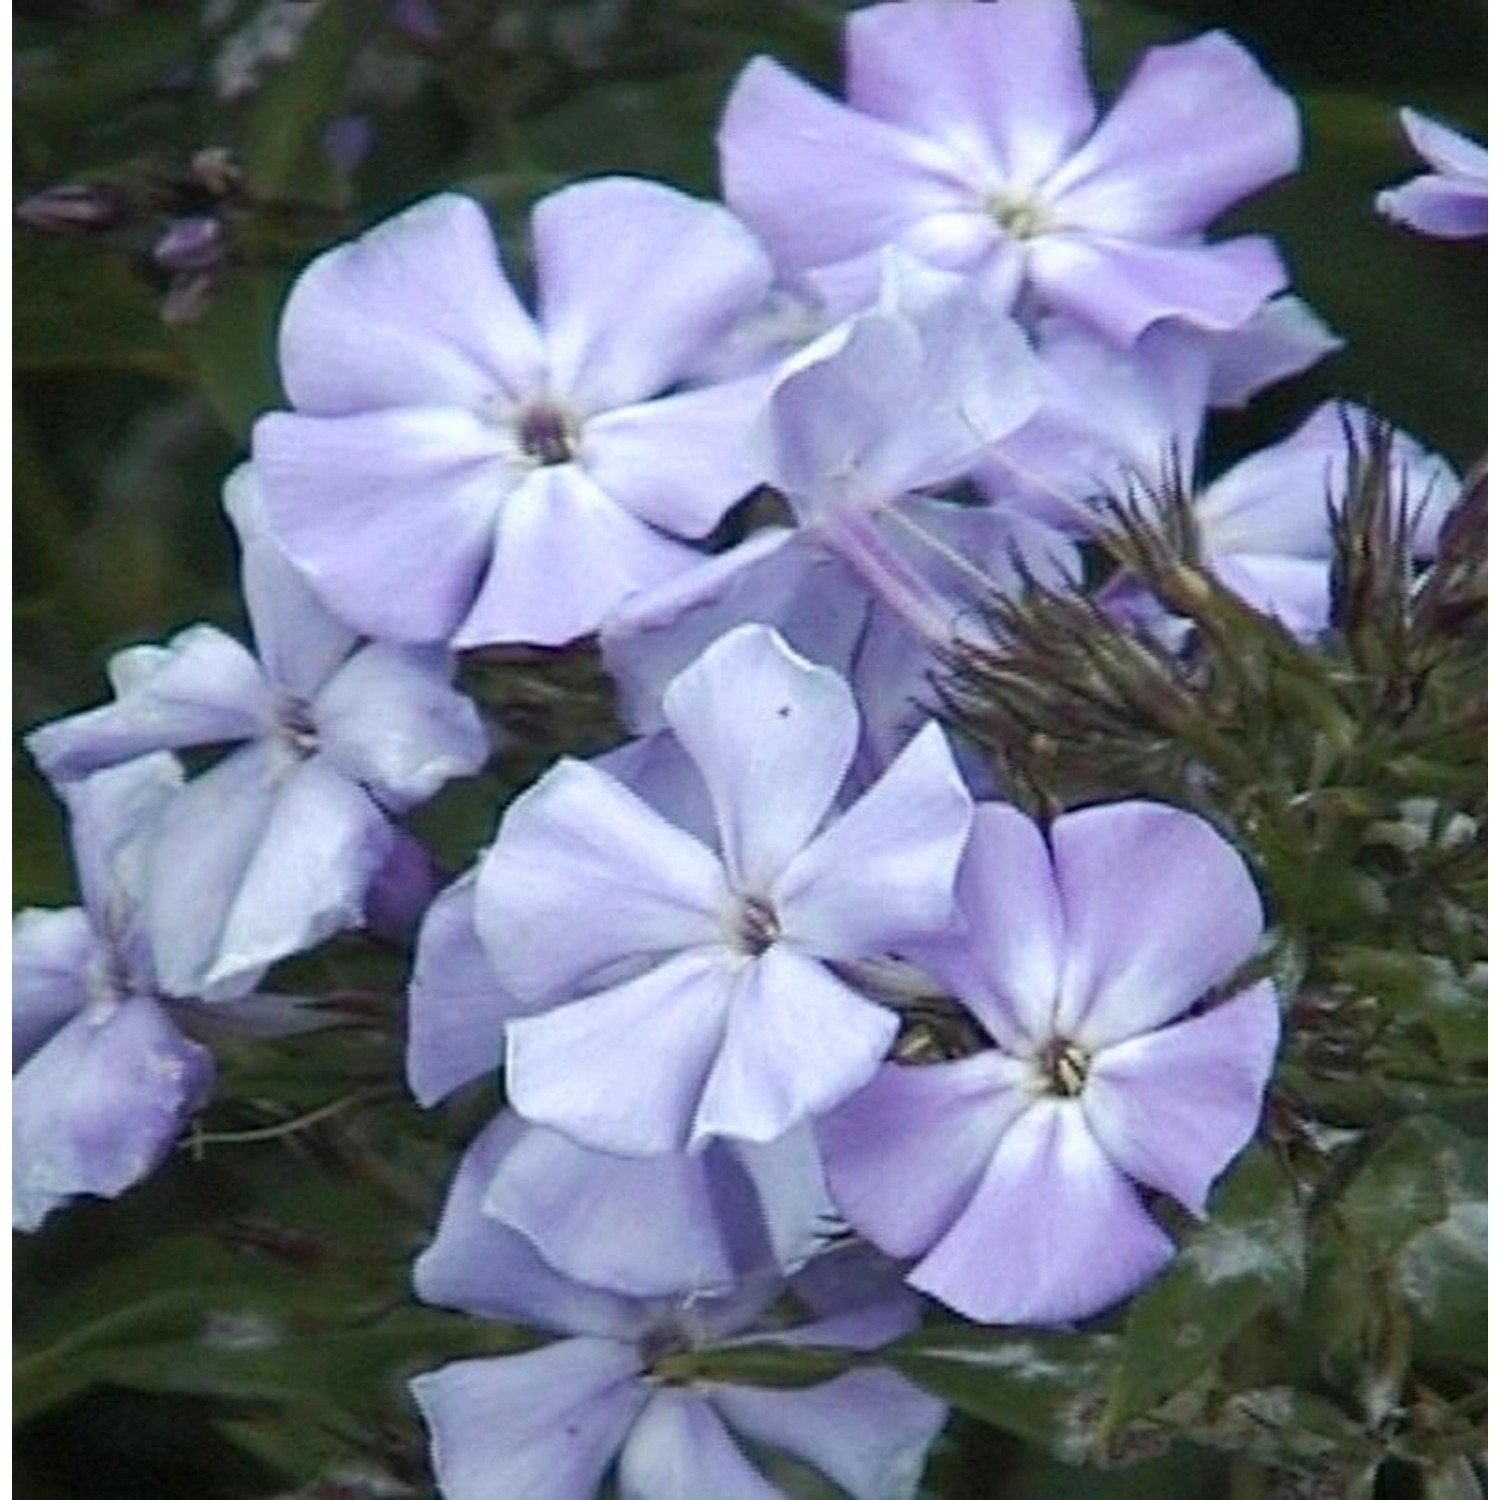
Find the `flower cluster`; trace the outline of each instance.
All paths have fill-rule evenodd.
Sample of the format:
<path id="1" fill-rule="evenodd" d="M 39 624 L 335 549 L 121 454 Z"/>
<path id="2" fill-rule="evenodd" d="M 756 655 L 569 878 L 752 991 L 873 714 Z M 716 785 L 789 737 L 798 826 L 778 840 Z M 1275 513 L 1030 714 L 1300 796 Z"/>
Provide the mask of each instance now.
<path id="1" fill-rule="evenodd" d="M 290 1033 L 317 1024 L 297 998 L 262 991 L 271 966 L 349 928 L 422 920 L 409 987 L 408 1084 L 424 1106 L 499 1072 L 508 1104 L 466 1153 L 415 1282 L 421 1299 L 554 1335 L 532 1352 L 454 1364 L 414 1382 L 444 1494 L 587 1497 L 612 1467 L 622 1496 L 776 1494 L 738 1439 L 791 1452 L 862 1500 L 913 1495 L 944 1410 L 897 1375 L 867 1364 L 795 1393 L 716 1377 L 711 1354 L 754 1337 L 870 1352 L 914 1326 L 922 1293 L 978 1322 L 1059 1324 L 1099 1313 L 1145 1285 L 1173 1256 L 1154 1195 L 1204 1215 L 1211 1186 L 1255 1132 L 1280 1033 L 1275 990 L 1243 976 L 1266 921 L 1249 869 L 1219 832 L 1188 811 L 1137 801 L 1072 809 L 1041 825 L 997 798 L 984 766 L 934 720 L 933 671 L 985 602 L 1041 581 L 1083 588 L 1086 551 L 1117 523 L 1122 495 L 1148 519 L 1187 514 L 1192 555 L 1227 588 L 1312 643 L 1330 621 L 1330 515 L 1362 453 L 1363 413 L 1325 405 L 1286 440 L 1207 478 L 1198 460 L 1208 419 L 1338 347 L 1262 237 L 1208 238 L 1220 212 L 1298 165 L 1297 111 L 1242 48 L 1220 33 L 1149 52 L 1106 114 L 1097 113 L 1072 0 L 901 0 L 848 18 L 844 102 L 759 58 L 733 87 L 720 133 L 725 205 L 623 177 L 578 183 L 540 201 L 530 219 L 534 296 L 516 289 L 478 203 L 444 193 L 321 255 L 296 281 L 280 327 L 286 410 L 264 415 L 224 501 L 238 536 L 254 649 L 206 624 L 114 658 L 112 703 L 36 729 L 28 744 L 69 808 L 83 907 L 16 919 L 15 1223 L 26 1230 L 76 1194 L 118 1195 L 153 1167 L 210 1088 L 215 1027 Z M 401 817 L 491 754 L 480 712 L 454 685 L 455 653 L 486 646 L 554 647 L 596 638 L 632 740 L 596 760 L 563 759 L 507 806 L 477 864 L 444 886 Z M 1421 557 L 1458 494 L 1449 466 L 1400 434 L 1385 448 Z M 1122 618 L 1188 650 L 1188 632 L 1125 574 L 1097 596 Z M 1474 165 L 1436 126 L 1407 127 L 1449 177 Z M 1464 221 L 1473 188 L 1445 181 L 1422 195 Z M 1381 208 L 1421 227 L 1418 204 L 1389 194 Z"/>

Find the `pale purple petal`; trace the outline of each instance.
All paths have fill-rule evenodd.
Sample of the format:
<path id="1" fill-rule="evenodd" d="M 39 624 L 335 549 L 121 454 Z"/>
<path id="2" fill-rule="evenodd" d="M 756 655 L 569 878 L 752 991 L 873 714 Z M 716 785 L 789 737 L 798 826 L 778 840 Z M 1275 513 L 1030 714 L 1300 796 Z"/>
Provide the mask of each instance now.
<path id="1" fill-rule="evenodd" d="M 1052 1035 L 1066 947 L 1062 906 L 1048 847 L 1039 827 L 1017 809 L 997 802 L 977 805 L 973 826 L 959 875 L 956 931 L 906 951 L 945 981 L 997 1042 L 1019 1056 Z"/>
<path id="2" fill-rule="evenodd" d="M 1182 43 L 1149 49 L 1118 99 L 1089 140 L 1047 184 L 1052 210 L 1064 225 L 1112 235 L 1159 240 L 1195 233 L 1240 199 L 1297 168 L 1300 156 L 1300 130 L 1296 106 L 1288 95 L 1274 86 L 1248 52 L 1218 31 Z"/>
<path id="3" fill-rule="evenodd" d="M 184 997 L 220 993 L 250 979 L 271 962 L 311 947 L 339 930 L 362 925 L 366 890 L 393 842 L 391 827 L 368 796 L 317 758 L 288 768 L 280 746 L 243 749 L 193 782 L 167 810 L 151 847 L 146 918 L 164 989 Z"/>
<path id="4" fill-rule="evenodd" d="M 1400 123 L 1412 146 L 1429 164 L 1442 173 L 1458 177 L 1468 177 L 1482 183 L 1488 178 L 1488 150 L 1450 128 L 1409 108 L 1399 110 Z"/>
<path id="5" fill-rule="evenodd" d="M 1145 244 L 1121 238 L 1072 232 L 1045 235 L 1033 243 L 1031 267 L 1035 287 L 1048 306 L 1088 324 L 1120 345 L 1129 345 L 1152 323 L 1170 316 L 1213 331 L 1241 328 L 1269 298 L 1286 288 L 1287 274 L 1273 243 L 1264 237 L 1244 236 L 1211 244 Z"/>
<path id="6" fill-rule="evenodd" d="M 1376 195 L 1376 209 L 1388 218 L 1427 235 L 1445 239 L 1466 239 L 1486 236 L 1488 228 L 1488 200 L 1486 187 L 1431 174 L 1427 174 Z"/>
<path id="7" fill-rule="evenodd" d="M 521 1008 L 502 988 L 475 928 L 476 872 L 470 871 L 440 894 L 429 909 L 418 938 L 409 992 L 406 1070 L 409 1086 L 420 1104 L 430 1106 L 464 1084 L 500 1069 L 503 1026 Z"/>
<path id="8" fill-rule="evenodd" d="M 922 1254 L 942 1236 L 969 1202 L 1006 1128 L 1029 1101 L 1019 1088 L 1027 1068 L 994 1049 L 950 1063 L 883 1066 L 865 1087 L 816 1123 L 834 1201 L 851 1224 L 889 1255 L 904 1258 Z"/>
<path id="9" fill-rule="evenodd" d="M 834 670 L 813 665 L 793 652 L 773 629 L 748 623 L 725 634 L 668 686 L 662 704 L 665 721 L 701 772 L 715 811 L 722 856 L 738 893 L 763 897 L 814 835 L 829 812 L 854 755 L 860 720 L 849 686 Z"/>
<path id="10" fill-rule="evenodd" d="M 716 1191 L 731 1174 L 754 1215 L 753 1193 L 723 1146 L 692 1155 L 672 1152 L 650 1157 L 623 1157 L 583 1147 L 545 1126 L 524 1126 L 498 1165 L 484 1198 L 483 1211 L 524 1235 L 547 1262 L 576 1281 L 636 1297 L 660 1297 L 722 1290 L 734 1285 L 738 1270 L 720 1220 Z"/>
<path id="11" fill-rule="evenodd" d="M 685 375 L 699 356 L 770 289 L 771 266 L 755 237 L 724 208 L 647 180 L 616 177 L 581 183 L 551 194 L 534 209 L 532 227 L 539 292 L 539 315 L 556 392 L 588 414 L 635 403 L 660 393 Z"/>
<path id="12" fill-rule="evenodd" d="M 78 907 L 59 910 L 24 909 L 14 915 L 12 935 L 12 1064 L 14 1072 L 73 1016 L 84 1009 L 93 994 L 92 975 L 105 972 L 108 954 L 100 945 L 87 911 Z"/>
<path id="13" fill-rule="evenodd" d="M 947 1407 L 890 1370 L 854 1370 L 829 1382 L 790 1391 L 723 1386 L 714 1388 L 709 1399 L 736 1432 L 811 1463 L 858 1500 L 895 1500 L 916 1495 L 929 1447 L 946 1420 Z"/>
<path id="14" fill-rule="evenodd" d="M 669 730 L 661 729 L 640 738 L 629 740 L 614 749 L 591 759 L 592 765 L 636 794 L 663 818 L 711 849 L 716 845 L 717 834 L 712 806 L 702 779 L 689 756 Z"/>
<path id="15" fill-rule="evenodd" d="M 1133 1293 L 1167 1265 L 1173 1253 L 1172 1240 L 1151 1220 L 1130 1184 L 1102 1152 L 1074 1101 L 1036 1100 L 1006 1131 L 970 1205 L 909 1277 L 911 1283 L 972 1320 L 988 1323 L 1054 1324 L 1086 1317 Z"/>
<path id="16" fill-rule="evenodd" d="M 451 685 L 452 659 L 440 651 L 376 643 L 362 648 L 337 671 L 316 698 L 311 714 L 322 755 L 344 776 L 367 787 L 387 809 L 403 810 L 426 800 L 451 778 L 475 774 L 484 765 L 489 747 L 484 725 L 473 703 Z"/>
<path id="17" fill-rule="evenodd" d="M 525 1126 L 508 1113 L 493 1120 L 464 1153 L 449 1189 L 435 1237 L 414 1264 L 413 1279 L 416 1296 L 426 1303 L 510 1322 L 522 1322 L 556 1332 L 616 1340 L 634 1339 L 646 1325 L 649 1313 L 639 1303 L 574 1282 L 547 1265 L 523 1236 L 483 1212 L 483 1199 L 507 1148 Z"/>
<path id="18" fill-rule="evenodd" d="M 1095 115 L 1077 12 L 1070 0 L 1030 0 L 1023 5 L 934 4 L 880 4 L 855 12 L 846 21 L 847 95 L 853 108 L 943 144 L 956 158 L 972 165 L 976 176 L 1000 176 L 1017 187 L 1030 187 L 1053 170 L 1089 131 Z"/>
<path id="19" fill-rule="evenodd" d="M 448 878 L 425 844 L 399 827 L 393 826 L 394 841 L 366 892 L 365 918 L 368 930 L 381 940 L 409 948 L 425 915 Z"/>
<path id="20" fill-rule="evenodd" d="M 257 662 L 241 644 L 212 626 L 195 625 L 175 636 L 167 647 L 137 646 L 117 654 L 110 665 L 118 696 L 113 703 L 41 726 L 27 737 L 27 745 L 45 774 L 55 782 L 67 782 L 152 751 L 241 741 L 262 734 L 271 723 L 272 700 Z"/>
<path id="21" fill-rule="evenodd" d="M 695 1145 L 718 1135 L 766 1143 L 852 1094 L 873 1076 L 898 1031 L 896 1015 L 856 994 L 817 963 L 777 943 L 738 972 L 721 1051 L 708 1078 L 693 1123 L 692 1140 Z"/>
<path id="22" fill-rule="evenodd" d="M 1134 1180 L 1168 1193 L 1194 1212 L 1204 1213 L 1210 1185 L 1250 1139 L 1257 1126 L 1279 1038 L 1279 1013 L 1273 985 L 1264 981 L 1201 1016 L 1103 1048 L 1092 1059 L 1080 1101 L 1091 1131 L 1114 1163 Z"/>
<path id="23" fill-rule="evenodd" d="M 12 1094 L 13 1222 L 17 1228 L 33 1232 L 53 1209 L 80 1193 L 113 1199 L 152 1170 L 164 1157 L 187 1117 L 208 1091 L 212 1075 L 210 1054 L 181 1035 L 154 1000 L 134 996 L 122 1003 L 106 1002 L 79 1013 L 30 1058 L 13 1079 Z"/>
<path id="24" fill-rule="evenodd" d="M 143 755 L 65 785 L 59 791 L 69 813 L 73 861 L 83 902 L 99 935 L 112 943 L 134 979 L 148 981 L 149 960 L 141 950 L 136 918 L 147 881 L 143 852 L 158 819 L 184 786 L 183 770 L 175 757 L 165 753 Z"/>
<path id="25" fill-rule="evenodd" d="M 771 892 L 786 941 L 823 957 L 856 958 L 881 952 L 903 940 L 939 930 L 953 914 L 955 876 L 972 819 L 973 805 L 941 728 L 932 722 L 916 736 L 887 771 L 854 806 L 792 861 Z"/>
<path id="26" fill-rule="evenodd" d="M 452 194 L 441 193 L 317 258 L 298 278 L 288 302 L 280 333 L 281 375 L 293 405 L 312 415 L 335 416 L 382 408 L 442 404 L 476 407 L 499 390 L 517 398 L 542 383 L 542 354 L 536 331 L 502 273 L 489 223 L 477 202 Z"/>
<path id="27" fill-rule="evenodd" d="M 452 640 L 456 648 L 515 642 L 557 646 L 597 630 L 607 615 L 634 592 L 663 582 L 697 563 L 701 555 L 653 529 L 607 495 L 581 467 L 570 464 L 539 468 L 505 499 L 496 518 L 492 557 L 478 593 Z"/>
<path id="28" fill-rule="evenodd" d="M 729 204 L 764 236 L 779 265 L 792 269 L 846 260 L 889 243 L 897 243 L 932 215 L 975 215 L 974 196 L 955 161 L 934 144 L 834 102 L 764 56 L 753 60 L 741 73 L 728 100 L 718 136 L 724 193 Z"/>
<path id="29" fill-rule="evenodd" d="M 759 1200 L 763 1227 L 772 1262 L 781 1269 L 799 1266 L 820 1250 L 836 1214 L 825 1182 L 821 1155 L 811 1126 L 803 1123 L 768 1143 L 738 1142 L 724 1149 L 731 1151 L 751 1181 Z M 765 1270 L 762 1263 L 744 1269 Z"/>
<path id="30" fill-rule="evenodd" d="M 1269 385 L 1301 373 L 1321 359 L 1343 347 L 1344 343 L 1304 301 L 1289 294 L 1272 298 L 1243 328 L 1213 337 L 1208 349 L 1213 359 L 1208 400 L 1216 408 L 1242 407 L 1251 397 Z"/>
<path id="31" fill-rule="evenodd" d="M 637 1377 L 640 1362 L 630 1346 L 592 1338 L 574 1338 L 511 1357 L 460 1361 L 414 1379 L 410 1389 L 432 1436 L 432 1468 L 445 1500 L 495 1500 L 502 1495 L 531 1500 L 585 1500 L 594 1494 L 649 1393 Z"/>
<path id="32" fill-rule="evenodd" d="M 620 407 L 590 419 L 585 426 L 580 460 L 592 479 L 610 498 L 640 519 L 681 537 L 698 538 L 710 531 L 727 511 L 762 479 L 749 440 L 750 430 L 766 399 L 768 376 L 757 376 L 689 390 L 636 405 Z"/>
<path id="33" fill-rule="evenodd" d="M 506 1031 L 506 1077 L 511 1103 L 526 1119 L 561 1131 L 582 1145 L 622 1154 L 645 1155 L 686 1149 L 695 1134 L 699 1102 L 724 1042 L 730 1002 L 728 956 L 721 947 L 681 953 L 632 981 L 541 1014 L 512 1020 Z M 586 901 L 569 908 L 574 921 L 592 906 Z"/>
<path id="34" fill-rule="evenodd" d="M 223 504 L 236 530 L 241 548 L 241 587 L 254 634 L 256 653 L 272 685 L 300 700 L 310 699 L 357 643 L 355 631 L 331 614 L 269 533 L 259 479 L 252 465 L 245 463 L 232 472 L 224 486 Z"/>
<path id="35" fill-rule="evenodd" d="M 252 438 L 271 533 L 322 599 L 350 625 L 375 638 L 412 642 L 446 641 L 468 613 L 491 553 L 497 510 L 521 473 L 502 433 L 473 413 L 427 406 L 328 418 L 274 412 L 259 419 Z"/>
<path id="36" fill-rule="evenodd" d="M 1332 601 L 1330 563 L 1326 560 L 1244 552 L 1220 554 L 1208 550 L 1204 560 L 1221 584 L 1254 608 L 1271 616 L 1298 638 L 1312 638 L 1329 627 Z"/>
<path id="37" fill-rule="evenodd" d="M 1067 948 L 1057 1020 L 1058 1030 L 1092 1050 L 1148 1032 L 1179 1014 L 1248 958 L 1263 930 L 1264 916 L 1256 887 L 1240 854 L 1204 820 L 1180 809 L 1146 802 L 1118 802 L 1064 814 L 1051 825 L 1050 836 L 1063 908 Z"/>
<path id="38" fill-rule="evenodd" d="M 635 794 L 586 763 L 565 759 L 508 808 L 497 839 L 480 863 L 476 923 L 502 986 L 526 1004 L 569 998 L 617 966 L 720 940 L 720 915 L 729 901 L 720 864 L 704 845 L 662 819 Z"/>
<path id="39" fill-rule="evenodd" d="M 733 1442 L 707 1399 L 695 1390 L 666 1386 L 656 1389 L 626 1443 L 620 1457 L 619 1484 L 621 1500 L 734 1500 L 784 1500 L 783 1496 L 743 1454 Z"/>

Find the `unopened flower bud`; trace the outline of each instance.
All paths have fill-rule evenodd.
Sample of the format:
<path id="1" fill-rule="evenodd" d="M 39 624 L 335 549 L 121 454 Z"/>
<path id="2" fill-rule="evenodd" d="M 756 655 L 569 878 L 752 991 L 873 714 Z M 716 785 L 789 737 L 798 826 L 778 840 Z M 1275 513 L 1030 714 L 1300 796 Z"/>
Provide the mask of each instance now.
<path id="1" fill-rule="evenodd" d="M 98 185 L 63 183 L 46 189 L 23 200 L 16 208 L 17 217 L 32 228 L 51 233 L 97 233 L 116 227 L 128 216 L 128 205 L 123 196 L 113 189 Z"/>
<path id="2" fill-rule="evenodd" d="M 154 246 L 151 253 L 153 261 L 164 269 L 181 273 L 206 272 L 224 259 L 225 249 L 223 230 L 217 218 L 211 215 L 196 215 L 173 220 Z"/>

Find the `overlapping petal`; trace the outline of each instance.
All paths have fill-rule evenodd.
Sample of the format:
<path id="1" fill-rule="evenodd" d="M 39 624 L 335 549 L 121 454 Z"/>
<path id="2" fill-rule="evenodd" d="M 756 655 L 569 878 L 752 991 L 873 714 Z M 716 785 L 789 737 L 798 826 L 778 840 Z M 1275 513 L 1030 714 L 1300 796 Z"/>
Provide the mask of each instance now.
<path id="1" fill-rule="evenodd" d="M 717 1500 L 782 1500 L 782 1494 L 745 1456 L 730 1437 L 710 1403 L 695 1390 L 663 1386 L 654 1392 L 620 1454 L 619 1481 L 621 1500 L 699 1500 L 711 1494 Z"/>
<path id="2" fill-rule="evenodd" d="M 568 999 L 620 964 L 667 955 L 720 940 L 719 915 L 729 904 L 721 867 L 709 849 L 660 817 L 625 787 L 584 762 L 564 760 L 508 808 L 498 839 L 480 862 L 476 923 L 502 986 L 524 1004 Z"/>

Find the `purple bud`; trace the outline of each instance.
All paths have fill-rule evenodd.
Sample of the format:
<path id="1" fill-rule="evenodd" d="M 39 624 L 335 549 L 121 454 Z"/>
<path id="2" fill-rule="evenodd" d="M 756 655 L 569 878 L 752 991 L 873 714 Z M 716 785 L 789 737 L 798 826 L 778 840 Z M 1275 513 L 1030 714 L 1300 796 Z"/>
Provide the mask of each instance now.
<path id="1" fill-rule="evenodd" d="M 211 215 L 197 215 L 173 220 L 152 249 L 152 260 L 164 269 L 185 273 L 205 271 L 219 264 L 223 259 L 225 251 L 223 229 L 217 218 Z"/>
<path id="2" fill-rule="evenodd" d="M 64 183 L 48 188 L 23 200 L 16 208 L 17 217 L 32 228 L 51 233 L 89 233 L 105 231 L 119 225 L 128 214 L 128 204 L 122 195 L 113 189 L 102 186 Z"/>
<path id="3" fill-rule="evenodd" d="M 217 275 L 210 271 L 176 276 L 160 304 L 159 313 L 164 324 L 170 327 L 179 327 L 196 321 L 206 310 L 219 281 Z"/>

